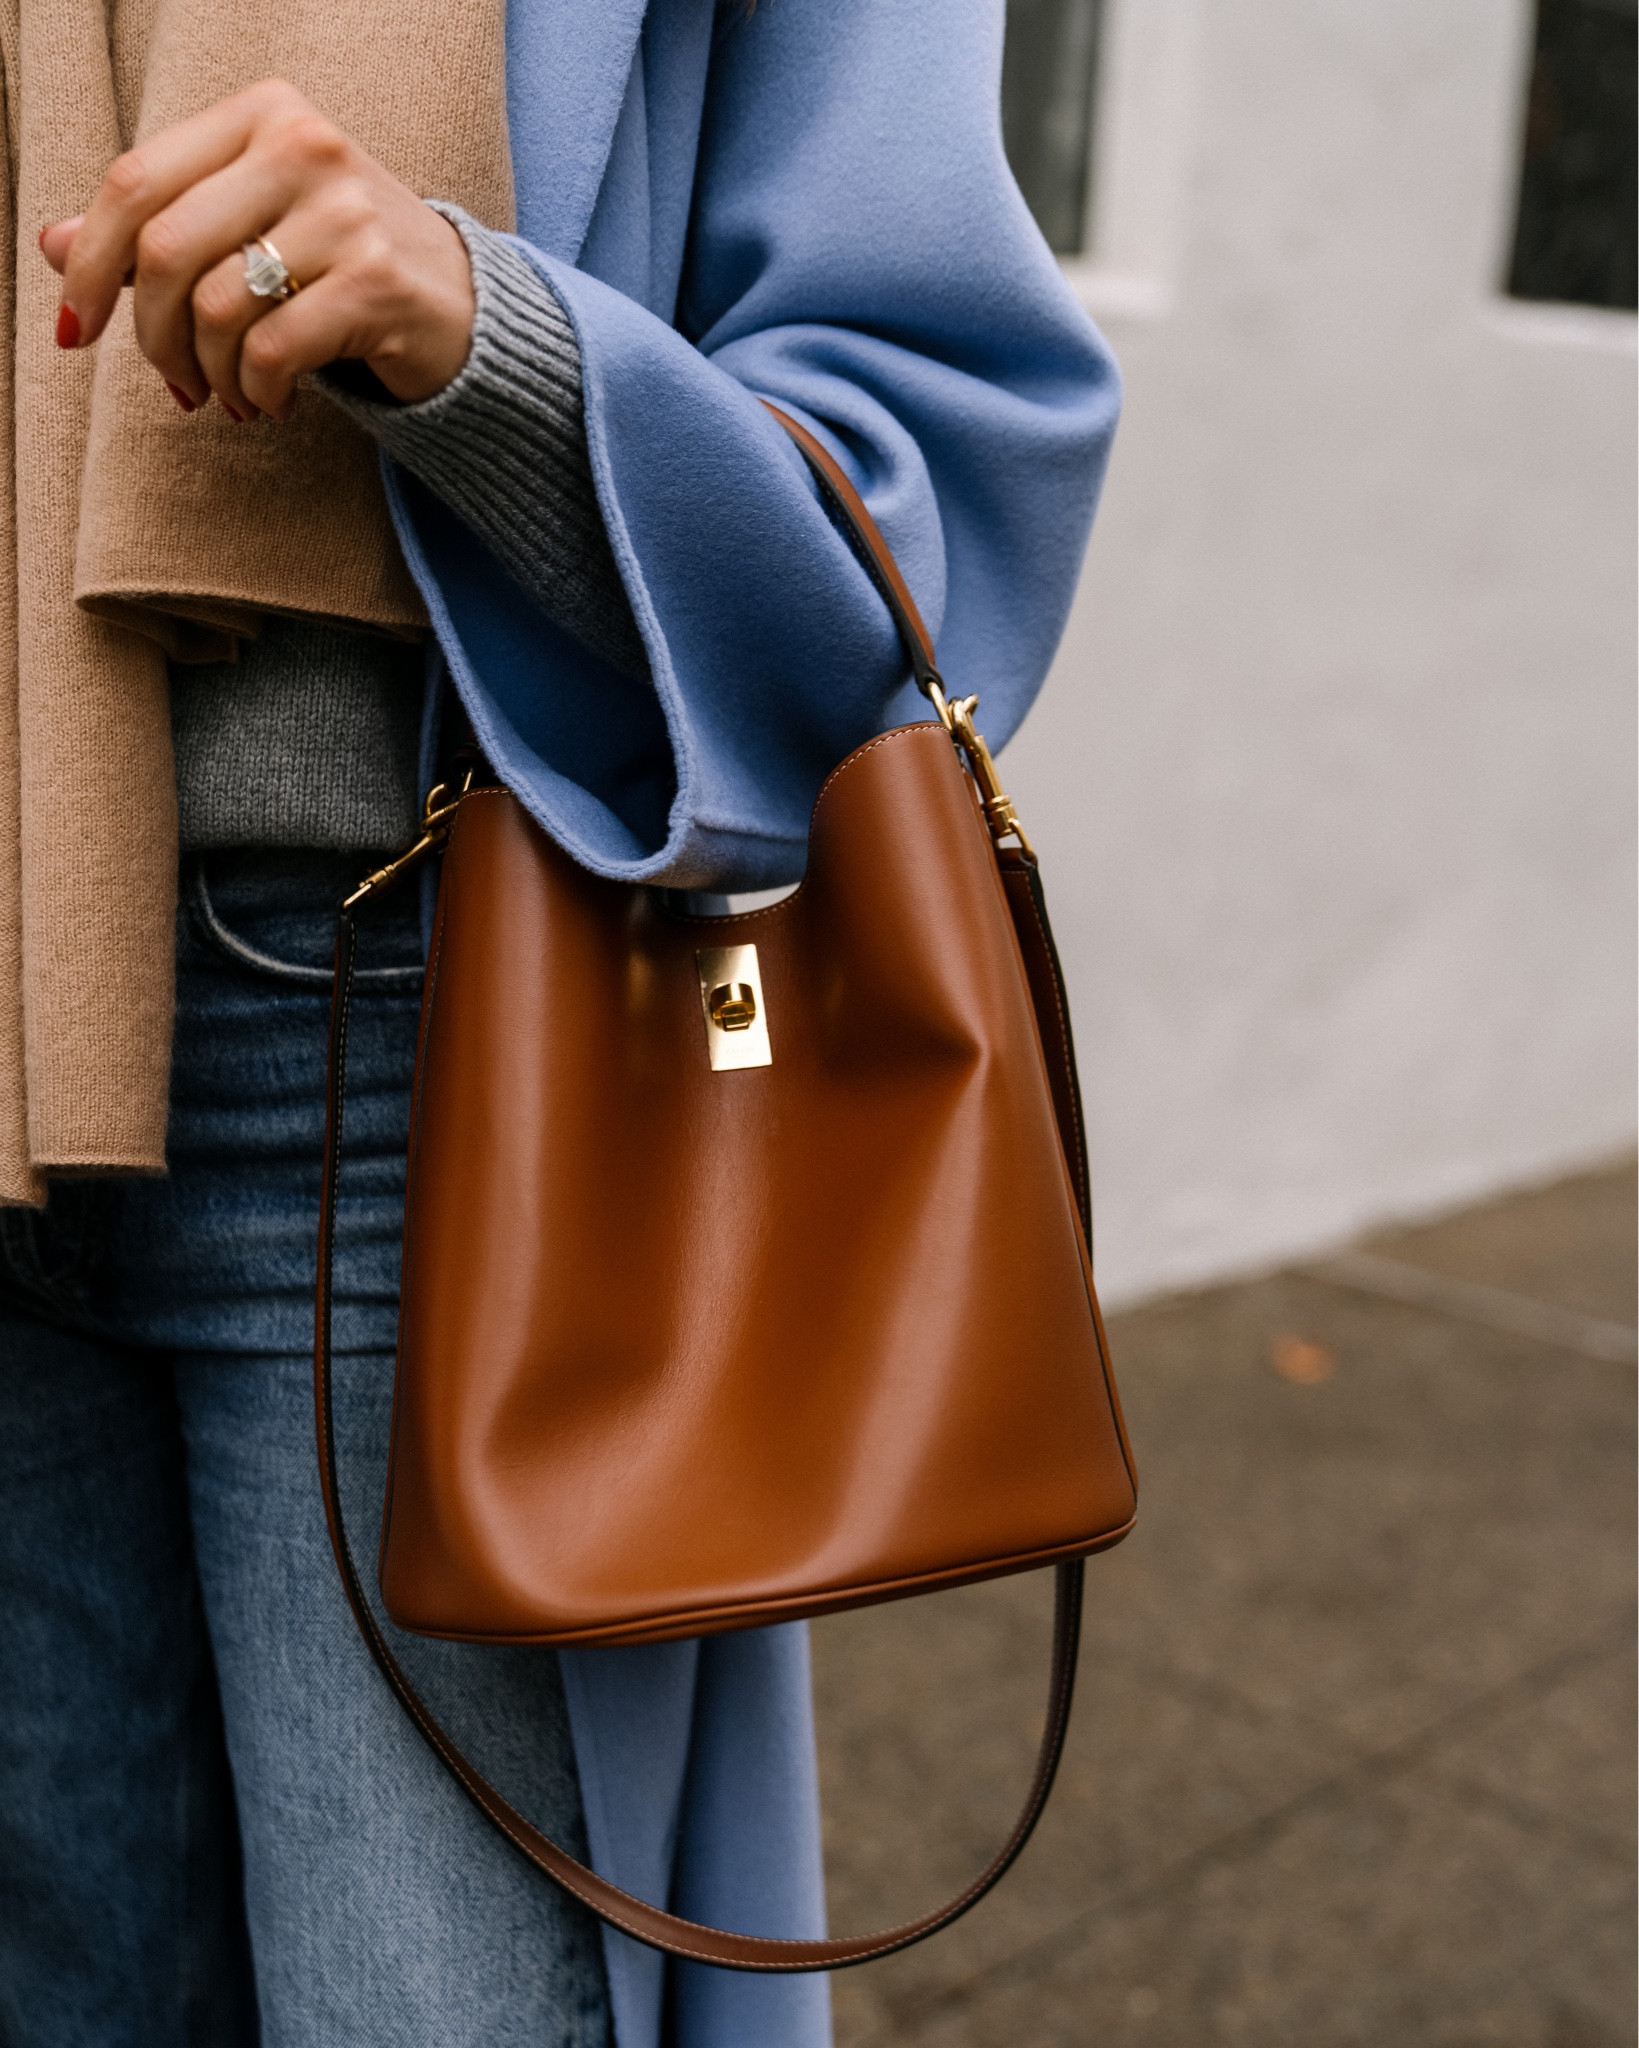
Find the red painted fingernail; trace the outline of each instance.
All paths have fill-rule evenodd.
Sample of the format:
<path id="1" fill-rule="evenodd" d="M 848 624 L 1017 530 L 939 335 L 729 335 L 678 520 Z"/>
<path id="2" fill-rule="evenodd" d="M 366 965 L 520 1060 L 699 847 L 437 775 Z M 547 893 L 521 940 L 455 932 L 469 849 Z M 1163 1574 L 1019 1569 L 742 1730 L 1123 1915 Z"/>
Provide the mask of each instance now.
<path id="1" fill-rule="evenodd" d="M 224 409 L 235 422 L 241 424 L 245 423 L 245 416 L 225 400 L 221 400 Z"/>
<path id="2" fill-rule="evenodd" d="M 187 413 L 191 413 L 197 409 L 197 405 L 187 392 L 173 383 L 167 382 L 166 387 L 180 408 Z"/>
<path id="3" fill-rule="evenodd" d="M 56 329 L 56 343 L 62 349 L 73 349 L 79 346 L 81 335 L 81 326 L 79 318 L 73 307 L 65 303 L 60 307 Z"/>

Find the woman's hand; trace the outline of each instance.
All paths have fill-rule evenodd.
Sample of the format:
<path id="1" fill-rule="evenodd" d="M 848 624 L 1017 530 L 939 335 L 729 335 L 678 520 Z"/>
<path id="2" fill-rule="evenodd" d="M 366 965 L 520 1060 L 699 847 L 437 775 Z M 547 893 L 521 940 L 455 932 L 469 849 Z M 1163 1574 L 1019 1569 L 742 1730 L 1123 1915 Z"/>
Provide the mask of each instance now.
<path id="1" fill-rule="evenodd" d="M 476 304 L 468 259 L 457 231 L 284 82 L 269 79 L 149 139 L 113 162 L 87 214 L 46 228 L 39 245 L 65 282 L 57 339 L 65 347 L 87 346 L 106 328 L 124 283 L 133 285 L 136 338 L 181 405 L 192 411 L 215 393 L 237 418 L 289 415 L 299 376 L 343 358 L 363 359 L 395 397 L 409 402 L 435 395 L 459 372 L 468 354 Z M 244 244 L 266 236 L 301 289 L 281 302 L 254 296 L 245 284 Z"/>

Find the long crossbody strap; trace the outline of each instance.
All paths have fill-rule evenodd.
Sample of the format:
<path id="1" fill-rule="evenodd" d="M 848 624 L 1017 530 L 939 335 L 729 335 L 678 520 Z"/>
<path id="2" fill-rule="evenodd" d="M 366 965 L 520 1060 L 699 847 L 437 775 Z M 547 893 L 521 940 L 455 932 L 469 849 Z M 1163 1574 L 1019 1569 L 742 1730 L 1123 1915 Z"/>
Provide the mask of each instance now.
<path id="1" fill-rule="evenodd" d="M 326 1129 L 316 1285 L 315 1399 L 320 1477 L 332 1549 L 354 1619 L 383 1678 L 436 1756 L 472 1802 L 529 1863 L 602 1920 L 648 1946 L 688 1960 L 746 1972 L 783 1974 L 837 1969 L 882 1957 L 921 1941 L 957 1919 L 993 1888 L 1023 1850 L 1045 1806 L 1060 1760 L 1070 1716 L 1078 1652 L 1084 1567 L 1080 1559 L 1057 1565 L 1054 1630 L 1047 1716 L 1032 1778 L 1019 1816 L 995 1857 L 964 1890 L 930 1913 L 886 1930 L 842 1939 L 800 1940 L 747 1935 L 694 1923 L 624 1891 L 572 1856 L 528 1821 L 469 1760 L 431 1712 L 395 1655 L 367 1598 L 347 1533 L 335 1454 L 332 1336 L 336 1215 L 346 1092 L 348 1030 L 357 954 L 357 912 L 351 901 L 339 912 L 330 1034 Z M 888 605 L 920 685 L 939 685 L 930 640 L 885 542 L 851 484 L 820 441 L 773 406 L 769 407 L 808 460 L 829 503 Z M 1063 1137 L 1085 1216 L 1085 1181 L 1073 1058 L 1057 961 L 1032 861 L 1027 888 L 1008 887 L 1040 1014 L 1046 1009 L 1037 976 L 1050 976 L 1056 1028 L 1043 1034 Z"/>

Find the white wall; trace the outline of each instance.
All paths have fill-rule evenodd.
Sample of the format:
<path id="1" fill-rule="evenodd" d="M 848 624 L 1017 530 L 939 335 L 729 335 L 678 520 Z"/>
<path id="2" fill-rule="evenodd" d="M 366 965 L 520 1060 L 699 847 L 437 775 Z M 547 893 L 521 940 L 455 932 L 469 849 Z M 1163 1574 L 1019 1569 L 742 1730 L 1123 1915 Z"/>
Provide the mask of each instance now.
<path id="1" fill-rule="evenodd" d="M 1411 1214 L 1580 1163 L 1632 1142 L 1634 321 L 1626 316 L 1520 306 L 1494 296 L 1510 223 L 1529 19 L 1528 0 L 1109 0 L 1092 260 L 1070 270 L 1124 363 L 1128 405 L 1083 585 L 1048 691 L 1005 763 L 1042 856 L 1070 979 L 1091 1124 L 1100 1282 L 1113 1301 L 1305 1253 L 1383 1217 Z"/>

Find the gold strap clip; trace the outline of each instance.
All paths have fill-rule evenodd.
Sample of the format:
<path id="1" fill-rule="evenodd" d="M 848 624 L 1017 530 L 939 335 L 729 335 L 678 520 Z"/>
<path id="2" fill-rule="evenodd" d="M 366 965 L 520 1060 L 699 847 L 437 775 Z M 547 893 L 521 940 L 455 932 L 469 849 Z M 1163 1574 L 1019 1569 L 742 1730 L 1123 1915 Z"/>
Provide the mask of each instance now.
<path id="1" fill-rule="evenodd" d="M 947 698 L 937 681 L 927 692 L 941 720 L 965 758 L 977 788 L 985 821 L 994 840 L 1000 842 L 1011 835 L 1032 864 L 1037 857 L 1012 801 L 1002 785 L 996 764 L 985 740 L 974 724 L 979 697 Z"/>
<path id="2" fill-rule="evenodd" d="M 429 791 L 425 800 L 420 837 L 386 865 L 367 876 L 343 902 L 343 911 L 349 911 L 368 898 L 381 892 L 429 854 L 443 848 L 462 799 L 472 787 L 473 770 L 469 769 L 464 775 L 460 791 L 452 796 L 448 784 L 438 783 Z"/>

